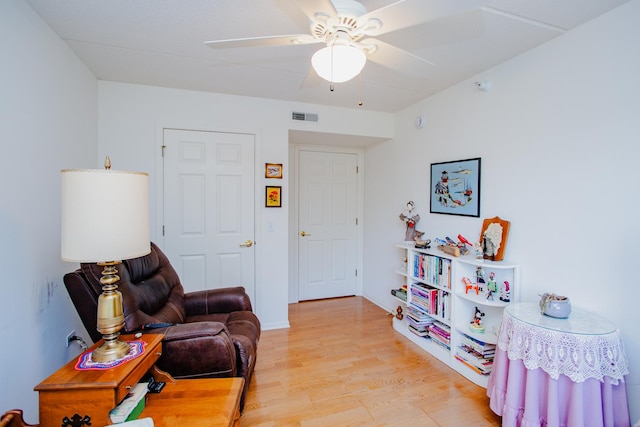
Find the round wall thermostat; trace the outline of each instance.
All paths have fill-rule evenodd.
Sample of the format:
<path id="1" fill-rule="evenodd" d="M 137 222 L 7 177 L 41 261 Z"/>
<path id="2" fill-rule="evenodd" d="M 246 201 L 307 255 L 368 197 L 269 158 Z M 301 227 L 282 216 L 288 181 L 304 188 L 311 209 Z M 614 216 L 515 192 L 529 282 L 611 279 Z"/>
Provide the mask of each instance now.
<path id="1" fill-rule="evenodd" d="M 420 115 L 415 119 L 415 127 L 419 129 L 423 127 L 425 121 L 424 116 Z"/>

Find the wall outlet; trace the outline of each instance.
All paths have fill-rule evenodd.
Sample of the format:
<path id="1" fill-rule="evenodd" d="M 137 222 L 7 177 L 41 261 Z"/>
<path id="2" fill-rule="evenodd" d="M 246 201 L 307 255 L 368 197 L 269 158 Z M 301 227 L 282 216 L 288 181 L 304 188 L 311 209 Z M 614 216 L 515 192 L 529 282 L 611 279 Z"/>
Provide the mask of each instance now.
<path id="1" fill-rule="evenodd" d="M 75 330 L 73 330 L 67 334 L 65 341 L 66 347 L 70 347 L 69 346 L 71 342 L 72 337 L 75 336 Z"/>

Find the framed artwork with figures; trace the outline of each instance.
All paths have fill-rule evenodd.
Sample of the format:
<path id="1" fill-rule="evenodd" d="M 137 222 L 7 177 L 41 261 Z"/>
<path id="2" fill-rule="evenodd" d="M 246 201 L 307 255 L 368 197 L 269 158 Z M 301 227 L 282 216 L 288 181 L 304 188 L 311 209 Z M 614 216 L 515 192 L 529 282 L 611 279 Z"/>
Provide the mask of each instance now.
<path id="1" fill-rule="evenodd" d="M 478 217 L 480 216 L 480 183 L 481 161 L 480 157 L 462 160 L 452 161 L 431 164 L 430 197 L 430 212 L 444 214 Z"/>

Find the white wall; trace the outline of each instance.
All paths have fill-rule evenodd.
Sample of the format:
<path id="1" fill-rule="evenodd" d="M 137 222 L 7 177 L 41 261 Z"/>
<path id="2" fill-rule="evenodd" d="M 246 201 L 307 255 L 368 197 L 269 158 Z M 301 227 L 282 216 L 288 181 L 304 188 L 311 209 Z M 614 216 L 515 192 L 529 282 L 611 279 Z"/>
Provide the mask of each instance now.
<path id="1" fill-rule="evenodd" d="M 398 216 L 408 200 L 414 200 L 421 219 L 417 226 L 430 238 L 463 235 L 474 242 L 479 237 L 482 218 L 499 216 L 512 222 L 505 257 L 520 264 L 522 301 L 538 301 L 541 293 L 548 291 L 570 296 L 574 306 L 596 312 L 615 322 L 622 332 L 631 372 L 626 381 L 633 420 L 640 419 L 640 334 L 638 310 L 639 293 L 636 249 L 640 240 L 638 185 L 638 162 L 640 158 L 640 121 L 638 117 L 640 57 L 638 53 L 640 1 L 634 0 L 608 14 L 531 51 L 404 110 L 396 115 L 396 140 L 369 148 L 365 155 L 365 295 L 390 310 L 395 306 L 388 290 L 402 282 L 393 272 L 400 253 L 391 246 L 404 238 L 404 227 Z M 428 213 L 429 163 L 482 157 L 481 212 L 480 219 Z M 493 90 L 484 93 L 471 84 L 477 80 L 492 80 Z M 412 125 L 419 114 L 425 114 L 426 126 L 419 130 Z"/>
<path id="2" fill-rule="evenodd" d="M 161 244 L 161 195 L 160 187 L 162 175 L 161 163 L 162 127 L 176 127 L 186 129 L 213 130 L 252 133 L 256 135 L 256 175 L 258 179 L 256 193 L 256 299 L 254 307 L 265 330 L 288 326 L 289 279 L 288 236 L 290 187 L 288 174 L 293 170 L 289 163 L 289 129 L 389 138 L 393 137 L 393 114 L 388 114 L 244 97 L 107 82 L 99 82 L 100 135 L 100 156 L 109 155 L 115 169 L 139 170 L 149 172 L 152 195 L 153 240 Z M 263 179 L 265 162 L 284 164 L 284 174 L 282 182 L 284 200 L 282 209 L 264 209 L 264 185 L 274 183 Z M 291 111 L 313 112 L 319 115 L 319 122 L 295 122 L 291 120 Z M 266 225 L 273 222 L 275 232 L 266 232 Z"/>
<path id="3" fill-rule="evenodd" d="M 397 133 L 396 140 L 367 149 L 365 171 L 365 294 L 390 309 L 389 288 L 398 284 L 391 265 L 397 254 L 391 246 L 405 235 L 398 216 L 407 200 L 414 199 L 422 219 L 419 225 L 430 237 L 463 234 L 470 238 L 478 237 L 482 218 L 499 215 L 513 222 L 506 256 L 522 264 L 523 299 L 537 301 L 537 294 L 549 290 L 569 295 L 576 306 L 596 311 L 617 323 L 622 331 L 631 368 L 627 383 L 633 421 L 640 418 L 640 339 L 638 328 L 635 247 L 640 240 L 640 228 L 631 216 L 637 208 L 635 164 L 640 157 L 638 111 L 640 63 L 634 43 L 640 35 L 632 18 L 640 15 L 640 0 L 635 1 L 554 41 L 478 76 L 493 81 L 492 92 L 479 92 L 468 81 L 396 114 L 396 129 L 391 129 L 393 116 L 349 110 L 103 82 L 99 85 L 77 58 L 22 0 L 0 1 L 0 110 L 1 178 L 0 225 L 0 265 L 2 269 L 0 315 L 2 410 L 13 407 L 24 408 L 29 422 L 37 422 L 37 396 L 32 387 L 78 353 L 77 348 L 64 349 L 63 339 L 70 329 L 85 333 L 62 284 L 62 275 L 76 267 L 59 259 L 59 170 L 66 167 L 99 167 L 104 154 L 110 154 L 117 168 L 149 171 L 152 189 L 156 186 L 158 129 L 167 124 L 255 131 L 257 138 L 256 170 L 262 171 L 264 162 L 285 163 L 284 209 L 258 210 L 258 233 L 263 242 L 257 273 L 261 291 L 257 307 L 266 323 L 275 327 L 286 324 L 287 282 L 287 189 L 288 160 L 287 132 L 289 128 L 392 138 Z M 429 214 L 427 194 L 429 163 L 479 156 L 483 159 L 481 219 Z M 291 110 L 320 113 L 318 124 L 289 122 Z M 428 117 L 426 127 L 418 132 L 412 124 L 419 112 Z M 262 228 L 270 220 L 279 232 L 267 235 Z M 98 132 L 98 91 L 100 95 L 99 137 Z"/>
<path id="4" fill-rule="evenodd" d="M 70 167 L 95 167 L 97 156 L 97 81 L 70 50 L 22 0 L 2 0 L 0 4 L 0 144 L 2 148 L 0 159 L 0 268 L 1 274 L 0 323 L 0 385 L 0 413 L 12 408 L 24 408 L 27 421 L 36 422 L 38 417 L 37 395 L 33 390 L 34 386 L 69 360 L 79 354 L 79 346 L 65 348 L 65 335 L 71 330 L 84 331 L 62 281 L 62 275 L 78 266 L 60 261 L 60 169 Z"/>

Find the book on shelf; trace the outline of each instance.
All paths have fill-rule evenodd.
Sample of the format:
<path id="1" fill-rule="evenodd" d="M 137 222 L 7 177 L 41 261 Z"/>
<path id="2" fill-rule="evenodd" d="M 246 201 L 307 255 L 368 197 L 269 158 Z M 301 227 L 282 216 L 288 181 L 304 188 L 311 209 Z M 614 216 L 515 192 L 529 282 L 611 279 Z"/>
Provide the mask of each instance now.
<path id="1" fill-rule="evenodd" d="M 495 355 L 495 350 L 491 351 L 488 351 L 484 353 L 480 353 L 471 347 L 467 346 L 468 345 L 461 344 L 459 348 L 465 351 L 465 352 L 478 359 L 492 359 Z"/>
<path id="2" fill-rule="evenodd" d="M 451 269 L 452 261 L 449 259 L 437 256 L 417 253 L 418 254 L 414 254 L 413 263 L 413 269 L 414 277 L 418 278 L 427 282 L 447 289 L 451 289 Z"/>
<path id="3" fill-rule="evenodd" d="M 445 338 L 438 334 L 433 332 L 432 330 L 428 330 L 430 331 L 428 333 L 433 342 L 439 344 L 444 347 L 448 350 L 450 350 L 450 340 L 446 338 Z"/>
<path id="4" fill-rule="evenodd" d="M 418 321 L 433 321 L 433 318 L 420 307 L 416 306 L 413 302 L 408 305 L 406 310 L 406 314 L 411 317 Z"/>
<path id="5" fill-rule="evenodd" d="M 429 336 L 428 330 L 420 329 L 417 328 L 410 324 L 409 323 L 408 328 L 412 333 L 413 333 L 421 337 L 425 337 L 428 338 Z"/>
<path id="6" fill-rule="evenodd" d="M 477 357 L 469 353 L 462 348 L 458 348 L 455 355 L 456 359 L 462 361 L 466 364 L 475 368 L 475 370 L 479 371 L 483 374 L 490 374 L 493 364 L 493 358 L 487 358 Z"/>
<path id="7" fill-rule="evenodd" d="M 481 354 L 491 354 L 495 353 L 496 344 L 491 344 L 481 341 L 466 334 L 461 334 L 460 339 L 461 344 L 465 345 L 471 348 L 477 352 Z"/>
<path id="8" fill-rule="evenodd" d="M 419 283 L 413 283 L 410 288 L 411 304 L 430 315 L 434 315 L 450 321 L 450 316 L 451 296 L 449 292 L 431 287 L 427 285 Z"/>
<path id="9" fill-rule="evenodd" d="M 442 337 L 443 339 L 450 340 L 450 328 L 446 325 L 440 322 L 435 322 L 429 326 L 429 328 L 433 333 L 438 335 Z"/>
<path id="10" fill-rule="evenodd" d="M 469 363 L 457 355 L 455 355 L 455 359 L 462 363 L 477 373 L 481 375 L 489 375 L 491 371 L 487 372 L 482 370 Z"/>
<path id="11" fill-rule="evenodd" d="M 123 400 L 114 408 L 109 413 L 110 420 L 115 423 L 133 420 L 137 418 L 144 408 L 145 402 L 145 397 L 148 391 L 148 382 L 136 384 Z"/>
<path id="12" fill-rule="evenodd" d="M 431 335 L 430 337 L 432 342 L 437 345 L 443 348 L 448 351 L 450 351 L 450 345 L 446 344 L 440 340 L 431 338 Z"/>
<path id="13" fill-rule="evenodd" d="M 406 289 L 400 288 L 398 289 L 392 289 L 391 292 L 392 295 L 404 301 L 407 301 L 407 293 Z"/>
<path id="14" fill-rule="evenodd" d="M 437 314 L 437 308 L 438 290 L 418 283 L 413 283 L 410 290 L 411 294 L 411 301 L 414 305 L 423 310 L 428 314 Z"/>
<path id="15" fill-rule="evenodd" d="M 425 332 L 427 331 L 429 326 L 432 323 L 432 319 L 431 321 L 429 320 L 417 321 L 410 316 L 407 316 L 407 323 L 418 331 Z"/>

